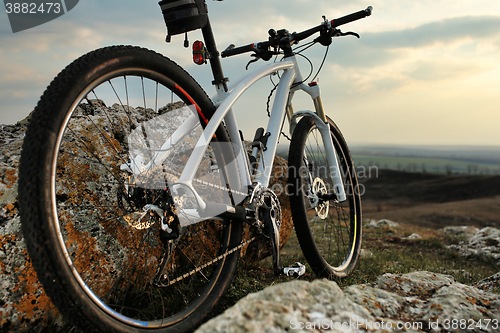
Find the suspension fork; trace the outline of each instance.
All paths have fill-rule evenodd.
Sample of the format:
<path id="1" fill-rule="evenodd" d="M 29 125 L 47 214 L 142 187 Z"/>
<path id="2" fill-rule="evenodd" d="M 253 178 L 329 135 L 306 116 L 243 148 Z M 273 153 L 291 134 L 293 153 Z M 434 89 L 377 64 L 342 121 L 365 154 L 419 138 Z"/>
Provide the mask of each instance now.
<path id="1" fill-rule="evenodd" d="M 333 191 L 337 200 L 341 202 L 346 200 L 346 196 L 342 176 L 342 172 L 339 165 L 337 156 L 330 131 L 330 126 L 324 111 L 323 104 L 321 99 L 319 86 L 315 83 L 310 85 L 306 85 L 302 83 L 302 84 L 296 86 L 290 93 L 287 108 L 287 115 L 290 122 L 290 132 L 293 136 L 293 132 L 297 124 L 297 117 L 303 116 L 307 116 L 312 118 L 321 135 L 325 147 L 329 168 L 328 170 L 333 181 Z M 309 110 L 294 112 L 292 104 L 293 95 L 296 90 L 303 90 L 311 96 L 315 109 L 315 113 Z"/>

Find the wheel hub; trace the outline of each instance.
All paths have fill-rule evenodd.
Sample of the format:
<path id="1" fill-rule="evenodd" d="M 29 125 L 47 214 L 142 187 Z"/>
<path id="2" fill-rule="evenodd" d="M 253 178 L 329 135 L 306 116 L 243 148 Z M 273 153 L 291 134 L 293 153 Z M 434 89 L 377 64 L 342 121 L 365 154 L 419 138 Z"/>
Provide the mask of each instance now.
<path id="1" fill-rule="evenodd" d="M 321 178 L 316 178 L 313 183 L 312 190 L 313 198 L 313 202 L 311 202 L 312 206 L 315 208 L 317 216 L 322 219 L 325 219 L 328 215 L 329 205 L 329 201 L 320 201 L 318 195 L 325 195 L 329 192 L 324 182 Z"/>

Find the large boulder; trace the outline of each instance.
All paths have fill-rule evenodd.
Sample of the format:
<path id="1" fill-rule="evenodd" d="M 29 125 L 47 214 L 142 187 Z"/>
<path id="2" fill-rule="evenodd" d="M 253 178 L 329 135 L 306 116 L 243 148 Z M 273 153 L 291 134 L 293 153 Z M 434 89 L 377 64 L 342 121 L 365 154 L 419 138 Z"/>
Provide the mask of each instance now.
<path id="1" fill-rule="evenodd" d="M 450 276 L 423 271 L 406 274 L 386 274 L 380 277 L 372 284 L 355 285 L 342 290 L 335 282 L 322 279 L 309 282 L 298 280 L 272 286 L 253 294 L 248 295 L 218 317 L 212 319 L 199 328 L 195 333 L 229 332 L 233 333 L 254 332 L 285 332 L 293 330 L 300 332 L 358 332 L 362 331 L 377 332 L 498 332 L 500 328 L 500 295 L 482 291 L 476 288 L 458 283 Z"/>
<path id="2" fill-rule="evenodd" d="M 27 120 L 25 120 L 10 126 L 3 125 L 0 129 L 0 143 L 2 154 L 0 160 L 0 287 L 0 331 L 41 331 L 45 327 L 60 319 L 55 308 L 38 281 L 29 259 L 21 230 L 17 197 L 17 185 L 19 161 Z"/>
<path id="3" fill-rule="evenodd" d="M 50 326 L 54 328 L 60 326 L 62 319 L 57 310 L 45 293 L 30 262 L 21 228 L 19 213 L 19 206 L 17 198 L 18 188 L 17 184 L 19 163 L 23 140 L 29 118 L 14 125 L 0 125 L 0 145 L 2 153 L 0 157 L 0 300 L 0 331 L 27 331 L 34 332 L 43 330 Z M 283 191 L 276 191 L 282 204 L 283 222 L 280 230 L 281 246 L 285 244 L 293 228 L 288 203 L 288 198 Z M 271 254 L 271 250 L 268 240 L 260 240 L 250 244 L 244 253 L 252 261 L 259 260 Z M 284 159 L 277 157 L 274 164 L 275 170 L 270 184 L 276 189 L 284 189 L 287 181 L 286 174 L 287 165 Z M 134 115 L 133 119 L 138 118 L 141 110 L 130 108 L 130 112 Z M 254 235 L 256 231 L 247 227 L 246 233 Z M 103 116 L 101 113 L 90 116 L 96 119 Z M 85 117 L 79 126 L 85 127 Z M 108 111 L 113 114 L 111 106 Z"/>

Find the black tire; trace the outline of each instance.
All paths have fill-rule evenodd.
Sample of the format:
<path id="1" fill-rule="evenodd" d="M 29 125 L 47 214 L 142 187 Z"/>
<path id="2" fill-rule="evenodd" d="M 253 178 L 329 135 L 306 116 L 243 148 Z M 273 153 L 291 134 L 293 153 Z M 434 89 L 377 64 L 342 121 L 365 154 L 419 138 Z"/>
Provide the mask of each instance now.
<path id="1" fill-rule="evenodd" d="M 179 228 L 180 236 L 173 243 L 166 240 L 171 235 L 161 228 L 160 215 L 152 210 L 142 216 L 144 205 L 153 204 L 169 212 L 167 221 L 173 229 L 179 220 L 171 192 L 164 177 L 165 167 L 157 173 L 148 173 L 146 177 L 153 182 L 130 182 L 130 173 L 122 169 L 132 151 L 132 132 L 145 136 L 144 157 L 159 148 L 151 146 L 156 133 L 148 132 L 153 123 L 162 119 L 183 120 L 177 108 L 188 105 L 196 107 L 202 124 L 212 116 L 215 108 L 206 94 L 193 78 L 172 61 L 155 52 L 134 47 L 116 46 L 94 51 L 74 61 L 54 79 L 41 98 L 32 116 L 24 142 L 20 166 L 19 197 L 23 231 L 31 260 L 45 291 L 63 315 L 83 331 L 130 332 L 181 332 L 190 331 L 204 320 L 229 287 L 239 255 L 239 250 L 214 262 L 209 262 L 241 242 L 241 223 L 232 223 L 227 220 L 209 220 Z M 175 244 L 161 287 L 153 282 L 169 244 Z M 234 151 L 211 151 L 206 161 L 216 161 L 224 175 L 223 160 L 234 158 Z M 230 142 L 222 125 L 217 131 L 213 141 Z M 167 158 L 174 163 L 182 159 L 180 154 Z M 164 122 L 157 126 L 177 126 L 175 121 Z M 186 134 L 185 141 L 193 144 L 193 138 Z M 181 279 L 166 288 L 166 282 Z M 197 272 L 192 270 L 208 264 Z M 160 189 L 154 182 L 163 183 Z M 170 115 L 176 118 L 159 118 Z"/>
<path id="2" fill-rule="evenodd" d="M 314 272 L 321 277 L 346 277 L 354 268 L 358 259 L 361 245 L 362 227 L 361 215 L 360 192 L 354 167 L 348 148 L 342 135 L 334 123 L 328 118 L 331 134 L 342 176 L 347 199 L 340 203 L 336 199 L 328 201 L 318 201 L 317 193 L 328 194 L 333 193 L 333 182 L 330 176 L 325 150 L 321 136 L 311 117 L 303 117 L 299 122 L 294 130 L 289 151 L 289 190 L 291 211 L 294 225 L 300 245 L 306 259 Z"/>

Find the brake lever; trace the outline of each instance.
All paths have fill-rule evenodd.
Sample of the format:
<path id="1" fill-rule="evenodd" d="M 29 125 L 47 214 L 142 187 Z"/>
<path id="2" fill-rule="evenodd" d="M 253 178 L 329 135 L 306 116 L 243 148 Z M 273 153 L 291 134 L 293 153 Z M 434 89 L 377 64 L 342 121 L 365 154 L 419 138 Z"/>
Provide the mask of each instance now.
<path id="1" fill-rule="evenodd" d="M 255 57 L 256 58 L 248 62 L 248 64 L 246 66 L 246 70 L 248 70 L 249 65 L 253 63 L 258 61 L 260 58 L 261 57 L 257 56 L 257 54 L 252 54 L 251 57 Z"/>
<path id="2" fill-rule="evenodd" d="M 331 36 L 334 37 L 339 37 L 351 35 L 357 37 L 359 40 L 360 36 L 358 33 L 350 31 L 344 33 L 337 29 L 336 29 L 335 33 Z"/>

